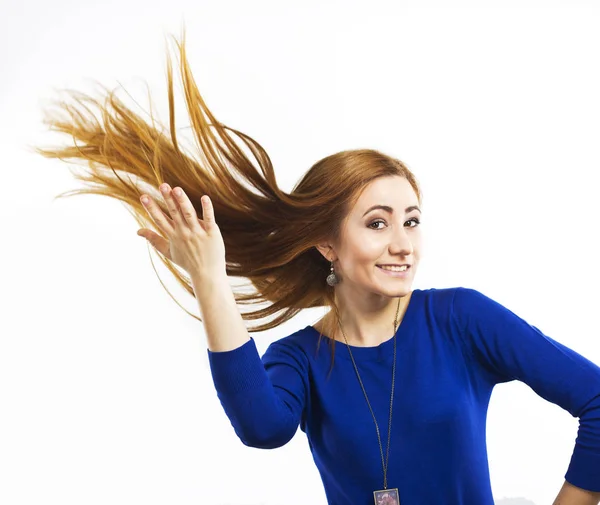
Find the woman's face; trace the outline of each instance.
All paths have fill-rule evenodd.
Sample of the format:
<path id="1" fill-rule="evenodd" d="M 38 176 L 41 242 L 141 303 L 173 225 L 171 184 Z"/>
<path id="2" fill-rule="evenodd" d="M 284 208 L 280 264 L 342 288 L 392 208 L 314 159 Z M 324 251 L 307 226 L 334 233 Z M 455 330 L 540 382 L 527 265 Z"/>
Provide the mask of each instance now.
<path id="1" fill-rule="evenodd" d="M 421 249 L 421 235 L 419 223 L 421 215 L 417 197 L 411 185 L 403 176 L 389 176 L 376 179 L 367 186 L 342 224 L 341 243 L 335 247 L 336 259 L 334 266 L 336 274 L 341 276 L 346 289 L 352 286 L 368 291 L 391 296 L 409 292 L 419 262 Z M 409 264 L 408 270 L 400 275 L 383 271 L 380 265 Z M 371 208 L 375 206 L 383 206 L 387 208 Z"/>

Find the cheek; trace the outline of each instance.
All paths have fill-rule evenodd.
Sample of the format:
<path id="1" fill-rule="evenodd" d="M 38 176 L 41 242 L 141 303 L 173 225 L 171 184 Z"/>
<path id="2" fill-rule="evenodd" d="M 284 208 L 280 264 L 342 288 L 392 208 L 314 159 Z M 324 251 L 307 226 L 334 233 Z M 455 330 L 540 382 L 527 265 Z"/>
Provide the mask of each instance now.
<path id="1" fill-rule="evenodd" d="M 345 273 L 353 277 L 367 276 L 372 275 L 375 265 L 385 252 L 375 241 L 364 238 L 363 242 L 354 242 L 351 244 L 346 244 L 345 252 L 343 260 L 344 268 Z"/>
<path id="2" fill-rule="evenodd" d="M 353 256 L 355 263 L 368 266 L 372 266 L 385 252 L 385 245 L 379 243 L 379 241 L 368 236 L 365 236 L 361 242 L 355 244 L 353 250 Z"/>
<path id="3" fill-rule="evenodd" d="M 357 274 L 366 278 L 372 279 L 373 277 L 378 275 L 377 263 L 381 262 L 382 254 L 386 253 L 383 251 L 379 249 L 365 250 L 363 254 L 360 259 L 355 264 L 356 272 Z"/>
<path id="4" fill-rule="evenodd" d="M 415 252 L 417 254 L 421 252 L 423 248 L 424 242 L 423 238 L 420 232 L 416 232 L 413 237 L 411 241 Z"/>

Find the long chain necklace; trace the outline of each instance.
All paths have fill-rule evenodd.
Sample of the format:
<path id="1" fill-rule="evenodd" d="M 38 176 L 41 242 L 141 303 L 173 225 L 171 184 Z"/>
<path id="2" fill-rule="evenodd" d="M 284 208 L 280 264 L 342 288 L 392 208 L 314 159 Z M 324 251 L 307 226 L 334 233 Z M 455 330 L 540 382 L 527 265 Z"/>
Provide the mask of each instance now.
<path id="1" fill-rule="evenodd" d="M 357 377 L 362 389 L 368 406 L 374 421 L 376 429 L 380 450 L 384 476 L 383 480 L 384 490 L 374 491 L 374 499 L 376 505 L 380 503 L 379 499 L 383 499 L 386 494 L 393 500 L 394 498 L 399 505 L 399 497 L 397 488 L 391 489 L 387 489 L 387 473 L 389 458 L 389 453 L 391 433 L 393 403 L 395 382 L 396 360 L 396 334 L 398 323 L 398 317 L 401 298 L 399 298 L 396 314 L 394 321 L 394 330 L 393 341 L 394 347 L 392 374 L 392 384 L 390 402 L 390 409 L 388 429 L 388 437 L 385 461 L 384 462 L 383 446 L 381 440 L 379 427 L 373 410 L 370 403 L 364 386 L 345 334 L 342 327 L 341 322 L 338 315 L 338 322 L 346 343 Z"/>

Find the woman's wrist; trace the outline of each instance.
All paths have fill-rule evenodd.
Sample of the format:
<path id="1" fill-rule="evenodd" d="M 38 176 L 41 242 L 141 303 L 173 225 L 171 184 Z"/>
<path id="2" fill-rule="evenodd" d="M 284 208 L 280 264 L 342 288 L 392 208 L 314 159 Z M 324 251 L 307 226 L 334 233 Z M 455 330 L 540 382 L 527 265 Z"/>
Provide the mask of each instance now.
<path id="1" fill-rule="evenodd" d="M 565 481 L 557 497 L 553 503 L 553 505 L 598 505 L 600 502 L 600 492 L 593 492 L 579 488 L 571 484 L 567 481 Z"/>

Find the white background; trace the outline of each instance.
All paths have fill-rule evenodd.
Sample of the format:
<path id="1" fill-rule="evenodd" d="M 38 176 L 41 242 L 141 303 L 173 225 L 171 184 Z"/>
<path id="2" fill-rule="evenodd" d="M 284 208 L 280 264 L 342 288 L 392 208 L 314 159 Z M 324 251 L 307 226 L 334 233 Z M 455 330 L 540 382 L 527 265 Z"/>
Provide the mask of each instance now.
<path id="1" fill-rule="evenodd" d="M 217 119 L 256 138 L 271 155 L 281 188 L 288 191 L 313 163 L 327 155 L 346 148 L 375 147 L 401 159 L 414 171 L 424 190 L 423 227 L 425 253 L 414 288 L 471 286 L 494 298 L 554 338 L 600 364 L 598 233 L 600 213 L 598 190 L 600 115 L 600 11 L 595 1 L 566 0 L 358 2 L 154 0 L 20 2 L 0 0 L 0 143 L 2 180 L 0 254 L 1 281 L 0 374 L 0 504 L 276 504 L 283 491 L 288 504 L 325 503 L 322 485 L 302 431 L 285 448 L 269 451 L 247 448 L 238 440 L 217 399 L 209 370 L 203 326 L 172 302 L 154 273 L 144 239 L 136 236 L 137 224 L 117 200 L 87 196 L 52 201 L 58 193 L 80 187 L 63 162 L 46 160 L 28 152 L 28 145 L 52 145 L 55 140 L 42 123 L 42 108 L 64 88 L 90 91 L 92 79 L 112 88 L 120 83 L 146 109 L 146 81 L 160 114 L 166 119 L 165 70 L 166 35 L 179 35 L 185 21 L 189 58 L 200 89 Z M 578 420 L 537 396 L 528 386 L 515 382 L 495 388 L 488 415 L 488 449 L 494 497 L 525 497 L 539 505 L 551 503 L 563 482 L 576 437 Z M 284 326 L 254 336 L 262 353 L 269 343 L 321 318 L 322 310 L 308 310 Z M 162 278 L 185 308 L 198 315 L 196 301 L 177 287 L 155 257 Z"/>

